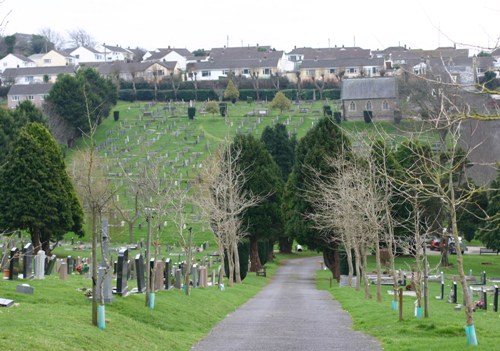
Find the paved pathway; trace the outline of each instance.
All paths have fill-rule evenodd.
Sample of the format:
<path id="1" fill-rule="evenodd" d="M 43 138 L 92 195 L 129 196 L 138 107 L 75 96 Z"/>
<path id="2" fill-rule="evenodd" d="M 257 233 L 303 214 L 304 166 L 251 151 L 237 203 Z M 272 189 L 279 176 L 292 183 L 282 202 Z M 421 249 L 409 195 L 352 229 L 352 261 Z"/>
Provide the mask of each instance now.
<path id="1" fill-rule="evenodd" d="M 260 351 L 295 350 L 347 350 L 352 351 L 383 350 L 377 340 L 360 332 L 352 330 L 350 316 L 342 310 L 340 304 L 332 299 L 330 293 L 315 289 L 315 272 L 319 267 L 319 257 L 310 257 L 291 260 L 279 268 L 271 283 L 254 297 L 222 321 L 202 340 L 191 349 L 198 351 L 213 350 L 224 351 L 242 350 L 249 351 L 256 350 Z"/>

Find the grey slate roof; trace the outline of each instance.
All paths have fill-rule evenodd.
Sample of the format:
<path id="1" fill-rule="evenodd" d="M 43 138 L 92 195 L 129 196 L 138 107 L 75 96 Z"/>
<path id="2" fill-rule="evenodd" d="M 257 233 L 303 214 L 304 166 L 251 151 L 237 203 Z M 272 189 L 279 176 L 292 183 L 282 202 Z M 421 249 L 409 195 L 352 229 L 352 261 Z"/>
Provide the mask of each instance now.
<path id="1" fill-rule="evenodd" d="M 201 70 L 233 69 L 255 68 L 266 67 L 277 67 L 280 57 L 275 57 L 264 59 L 240 59 L 238 60 L 222 59 L 198 62 L 194 63 L 194 68 Z"/>
<path id="2" fill-rule="evenodd" d="M 384 77 L 382 78 L 362 78 L 346 79 L 342 81 L 341 92 L 341 99 L 344 100 L 373 99 L 393 99 L 397 97 L 397 90 L 396 79 L 393 77 Z"/>
<path id="3" fill-rule="evenodd" d="M 70 65 L 66 66 L 59 66 L 37 67 L 9 68 L 5 69 L 2 75 L 5 78 L 14 78 L 19 76 L 40 75 L 45 75 L 70 74 L 75 73 L 75 67 Z"/>
<path id="4" fill-rule="evenodd" d="M 291 55 L 295 54 L 304 55 L 304 59 L 330 59 L 353 58 L 370 58 L 370 49 L 363 49 L 359 47 L 344 47 L 322 48 L 318 48 L 304 47 L 302 48 L 296 48 L 287 54 Z"/>
<path id="5" fill-rule="evenodd" d="M 102 63 L 91 63 L 85 64 L 85 67 L 92 67 L 96 69 L 100 74 L 110 75 L 116 73 L 126 73 L 143 72 L 152 65 L 157 64 L 162 66 L 169 70 L 173 70 L 178 62 L 172 61 L 167 62 L 143 62 L 139 63 L 135 62 L 128 63 L 124 62 Z"/>
<path id="6" fill-rule="evenodd" d="M 24 55 L 12 53 L 12 55 L 21 60 L 27 62 L 33 62 L 32 60 L 24 56 Z"/>
<path id="7" fill-rule="evenodd" d="M 11 86 L 7 95 L 9 96 L 16 95 L 43 95 L 48 94 L 53 85 L 52 83 L 42 83 L 38 84 L 16 84 Z"/>
<path id="8" fill-rule="evenodd" d="M 372 59 L 368 58 L 353 58 L 349 59 L 334 59 L 312 60 L 303 60 L 300 67 L 301 69 L 318 68 L 324 68 L 347 67 L 352 67 L 375 66 L 384 66 L 384 60 L 381 58 L 376 58 Z"/>
<path id="9" fill-rule="evenodd" d="M 270 46 L 250 46 L 246 47 L 239 47 L 217 48 L 211 49 L 210 52 L 209 57 L 215 61 L 221 60 L 223 61 L 234 60 L 265 59 L 277 57 L 282 58 L 284 53 L 283 51 L 276 51 L 272 50 Z"/>

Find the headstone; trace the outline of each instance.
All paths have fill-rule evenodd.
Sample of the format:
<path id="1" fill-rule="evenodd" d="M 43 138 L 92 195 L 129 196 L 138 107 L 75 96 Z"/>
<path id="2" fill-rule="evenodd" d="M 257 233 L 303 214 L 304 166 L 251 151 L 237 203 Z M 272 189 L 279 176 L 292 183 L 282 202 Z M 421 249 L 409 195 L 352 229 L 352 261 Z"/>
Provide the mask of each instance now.
<path id="1" fill-rule="evenodd" d="M 54 267 L 57 260 L 56 257 L 56 255 L 52 255 L 48 261 L 46 266 L 45 273 L 46 275 L 50 275 L 54 271 Z"/>
<path id="2" fill-rule="evenodd" d="M 10 273 L 9 276 L 9 280 L 16 280 L 18 279 L 19 269 L 19 253 L 18 248 L 14 247 L 10 250 L 9 261 L 9 269 Z"/>
<path id="3" fill-rule="evenodd" d="M 195 263 L 191 268 L 191 273 L 193 284 L 193 288 L 196 288 L 198 285 L 198 267 Z"/>
<path id="4" fill-rule="evenodd" d="M 155 279 L 155 290 L 163 290 L 165 289 L 164 284 L 165 266 L 163 261 L 160 260 L 156 262 Z"/>
<path id="5" fill-rule="evenodd" d="M 67 259 L 67 272 L 68 274 L 72 274 L 73 270 L 73 264 L 74 258 L 73 260 L 72 256 L 68 256 Z"/>
<path id="6" fill-rule="evenodd" d="M 68 272 L 67 263 L 63 261 L 61 261 L 59 269 L 59 278 L 62 280 L 66 280 L 67 278 Z"/>
<path id="7" fill-rule="evenodd" d="M 126 262 L 127 268 L 127 280 L 128 282 L 131 278 L 133 267 L 133 266 L 130 260 L 127 260 L 127 264 Z"/>
<path id="8" fill-rule="evenodd" d="M 215 274 L 215 270 L 212 270 L 212 274 L 211 281 L 212 286 L 215 286 L 216 285 Z"/>
<path id="9" fill-rule="evenodd" d="M 182 273 L 181 269 L 177 269 L 175 273 L 175 288 L 177 289 L 181 289 L 182 285 Z"/>
<path id="10" fill-rule="evenodd" d="M 45 251 L 41 250 L 40 249 L 35 258 L 35 279 L 44 279 L 45 273 L 45 264 L 46 258 Z"/>
<path id="11" fill-rule="evenodd" d="M 165 263 L 165 268 L 164 272 L 165 272 L 164 276 L 165 284 L 165 289 L 168 290 L 171 288 L 171 273 L 172 267 L 170 258 L 167 258 L 164 263 Z"/>
<path id="12" fill-rule="evenodd" d="M 16 286 L 16 292 L 20 293 L 29 294 L 33 294 L 35 289 L 28 284 L 21 284 Z"/>
<path id="13" fill-rule="evenodd" d="M 10 307 L 14 304 L 14 300 L 7 299 L 1 298 L 0 299 L 0 307 Z"/>
<path id="14" fill-rule="evenodd" d="M 137 254 L 135 258 L 135 267 L 137 279 L 137 288 L 138 292 L 142 293 L 146 290 L 145 288 L 144 265 L 144 261 L 142 255 L 143 254 Z"/>
<path id="15" fill-rule="evenodd" d="M 121 296 L 127 295 L 128 289 L 127 281 L 128 269 L 128 250 L 129 249 L 125 248 L 120 249 L 118 254 L 117 269 L 117 282 L 116 293 Z"/>
<path id="16" fill-rule="evenodd" d="M 32 277 L 33 267 L 33 247 L 32 243 L 29 243 L 24 246 L 22 250 L 23 264 L 23 279 L 29 279 Z"/>
<path id="17" fill-rule="evenodd" d="M 104 303 L 110 303 L 114 300 L 112 286 L 112 274 L 111 270 L 104 267 L 99 267 L 98 270 L 97 292 L 98 296 L 96 297 L 100 302 L 102 293 L 102 298 Z"/>

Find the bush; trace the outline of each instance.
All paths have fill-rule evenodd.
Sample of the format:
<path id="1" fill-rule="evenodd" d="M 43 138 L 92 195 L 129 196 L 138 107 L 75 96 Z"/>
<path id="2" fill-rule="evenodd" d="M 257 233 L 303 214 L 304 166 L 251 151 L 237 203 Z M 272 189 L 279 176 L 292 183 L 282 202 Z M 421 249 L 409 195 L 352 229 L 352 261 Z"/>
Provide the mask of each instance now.
<path id="1" fill-rule="evenodd" d="M 260 262 L 262 266 L 266 264 L 268 260 L 269 254 L 269 240 L 263 240 L 258 242 L 258 253 Z"/>
<path id="2" fill-rule="evenodd" d="M 118 99 L 124 101 L 132 102 L 136 99 L 134 91 L 131 89 L 123 89 L 118 91 Z"/>

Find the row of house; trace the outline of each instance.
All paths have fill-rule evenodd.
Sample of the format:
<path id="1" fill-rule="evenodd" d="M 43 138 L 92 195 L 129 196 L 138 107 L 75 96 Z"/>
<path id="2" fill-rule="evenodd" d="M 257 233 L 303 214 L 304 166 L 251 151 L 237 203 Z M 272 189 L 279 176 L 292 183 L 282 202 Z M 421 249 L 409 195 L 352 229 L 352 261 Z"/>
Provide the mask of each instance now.
<path id="1" fill-rule="evenodd" d="M 135 81 L 143 80 L 151 82 L 174 76 L 193 81 L 214 80 L 231 76 L 245 77 L 252 79 L 268 79 L 272 77 L 287 77 L 290 82 L 294 83 L 314 80 L 344 82 L 343 89 L 348 95 L 350 85 L 359 83 L 344 83 L 353 78 L 388 78 L 406 72 L 421 75 L 432 73 L 436 79 L 449 80 L 473 88 L 480 75 L 489 70 L 499 70 L 497 64 L 500 59 L 500 50 L 488 57 L 470 57 L 467 49 L 441 48 L 433 50 L 414 50 L 403 47 L 395 47 L 373 51 L 356 47 L 312 48 L 296 48 L 288 53 L 275 50 L 268 46 L 217 48 L 212 49 L 207 57 L 196 57 L 186 49 L 164 48 L 145 53 L 138 63 L 133 50 L 101 45 L 94 48 L 77 48 L 68 53 L 53 50 L 45 54 L 33 55 L 28 58 L 13 54 L 8 55 L 0 61 L 2 83 L 9 85 L 28 85 L 54 83 L 59 74 L 74 74 L 79 67 L 86 66 L 93 67 L 102 75 L 116 80 Z M 394 109 L 394 103 L 390 97 L 394 84 L 387 79 L 383 79 L 370 88 L 386 92 L 386 97 L 377 97 L 375 105 L 371 100 L 347 105 L 345 109 L 345 115 L 358 115 L 364 110 L 378 110 L 380 115 L 391 114 Z M 42 101 L 34 97 L 43 94 L 40 87 L 15 88 L 10 94 L 9 107 L 14 107 L 22 97 L 12 93 L 22 91 L 29 100 Z M 29 93 L 30 88 L 37 91 Z"/>

